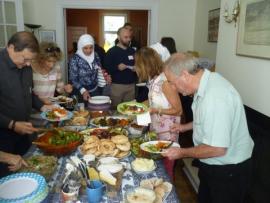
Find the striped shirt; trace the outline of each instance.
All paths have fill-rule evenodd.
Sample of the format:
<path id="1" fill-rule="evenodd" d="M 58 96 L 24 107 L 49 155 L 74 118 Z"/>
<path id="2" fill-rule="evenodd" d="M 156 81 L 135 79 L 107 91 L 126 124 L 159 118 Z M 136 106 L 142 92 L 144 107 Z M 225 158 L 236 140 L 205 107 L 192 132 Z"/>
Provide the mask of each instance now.
<path id="1" fill-rule="evenodd" d="M 44 75 L 41 74 L 33 70 L 33 83 L 34 85 L 33 92 L 41 98 L 46 98 L 53 97 L 56 90 L 58 93 L 62 93 L 64 90 L 64 84 L 62 80 L 62 76 L 61 69 L 59 64 L 56 64 L 53 68 L 48 74 Z"/>
<path id="2" fill-rule="evenodd" d="M 98 86 L 100 87 L 104 87 L 106 85 L 106 81 L 102 70 L 100 67 L 98 70 Z"/>

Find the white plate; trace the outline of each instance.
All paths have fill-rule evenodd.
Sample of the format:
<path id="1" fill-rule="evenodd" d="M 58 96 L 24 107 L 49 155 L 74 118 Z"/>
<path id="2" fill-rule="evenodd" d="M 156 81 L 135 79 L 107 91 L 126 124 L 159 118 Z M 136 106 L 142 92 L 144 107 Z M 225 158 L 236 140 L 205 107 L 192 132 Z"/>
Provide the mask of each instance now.
<path id="1" fill-rule="evenodd" d="M 141 87 L 147 86 L 146 85 L 146 83 L 137 83 L 136 86 Z"/>
<path id="2" fill-rule="evenodd" d="M 137 198 L 140 198 L 146 195 L 147 193 L 149 196 L 150 200 L 146 202 L 154 202 L 154 201 L 156 197 L 156 193 L 152 190 L 141 187 L 135 187 L 133 188 L 132 188 L 125 192 L 124 196 L 125 202 L 125 203 L 129 203 L 128 199 L 128 195 L 137 194 L 135 195 L 139 197 Z M 145 202 L 142 200 L 137 200 L 137 202 Z M 149 201 L 151 200 L 153 199 L 153 201 Z M 140 192 L 141 191 L 143 192 Z"/>
<path id="3" fill-rule="evenodd" d="M 43 196 L 43 200 L 47 195 L 47 185 L 45 180 L 41 175 L 34 173 L 17 173 L 12 175 L 4 177 L 5 178 L 0 179 L 0 202 L 23 202 L 31 200 L 37 198 L 37 196 Z"/>
<path id="4" fill-rule="evenodd" d="M 73 101 L 73 99 L 69 97 L 63 96 L 58 96 L 56 97 L 50 97 L 49 100 L 53 103 L 59 104 L 63 104 L 68 103 Z M 67 100 L 65 101 L 60 101 L 60 98 L 63 97 Z"/>
<path id="5" fill-rule="evenodd" d="M 67 116 L 60 118 L 55 119 L 51 119 L 47 118 L 47 115 L 48 111 L 44 111 L 46 112 L 43 112 L 39 115 L 41 115 L 41 119 L 42 118 L 49 121 L 53 122 L 57 122 L 71 119 L 73 117 L 73 113 L 69 111 L 67 111 Z"/>
<path id="6" fill-rule="evenodd" d="M 93 96 L 95 97 L 91 97 L 88 101 L 89 103 L 94 104 L 102 104 L 111 103 L 110 97 L 106 96 Z"/>
<path id="7" fill-rule="evenodd" d="M 150 110 L 149 109 L 144 103 L 139 103 L 135 101 L 131 101 L 129 102 L 124 102 L 117 105 L 117 111 L 122 114 L 125 115 L 129 116 L 133 116 L 145 113 Z M 133 106 L 139 107 L 142 111 L 135 111 L 127 109 L 127 107 L 130 107 Z"/>
<path id="8" fill-rule="evenodd" d="M 154 168 L 152 170 L 146 171 L 139 171 L 134 168 L 132 163 L 131 162 L 131 167 L 134 172 L 140 175 L 146 175 L 150 174 L 154 171 L 155 171 L 157 166 L 155 162 L 154 163 Z"/>
<path id="9" fill-rule="evenodd" d="M 158 143 L 159 142 L 163 142 L 164 144 L 164 142 L 168 144 L 172 143 L 170 142 L 172 141 L 158 140 L 156 141 L 151 141 L 143 143 L 140 145 L 140 148 L 144 151 L 155 154 L 159 154 L 163 152 L 162 151 L 154 152 L 148 149 L 147 146 L 150 145 L 154 145 Z M 175 142 L 170 146 L 173 147 L 179 147 L 181 146 L 177 143 Z"/>

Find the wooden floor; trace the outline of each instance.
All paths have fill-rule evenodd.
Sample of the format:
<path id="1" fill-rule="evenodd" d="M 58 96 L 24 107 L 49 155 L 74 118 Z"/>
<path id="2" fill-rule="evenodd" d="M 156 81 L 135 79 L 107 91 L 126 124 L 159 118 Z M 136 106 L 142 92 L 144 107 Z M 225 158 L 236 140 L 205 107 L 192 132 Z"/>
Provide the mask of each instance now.
<path id="1" fill-rule="evenodd" d="M 187 177 L 183 171 L 183 169 L 182 169 L 184 165 L 182 161 L 180 160 L 178 160 L 176 164 L 175 171 L 175 179 L 174 183 L 176 190 L 177 193 L 181 203 L 196 203 L 197 201 L 197 194 L 193 188 Z"/>

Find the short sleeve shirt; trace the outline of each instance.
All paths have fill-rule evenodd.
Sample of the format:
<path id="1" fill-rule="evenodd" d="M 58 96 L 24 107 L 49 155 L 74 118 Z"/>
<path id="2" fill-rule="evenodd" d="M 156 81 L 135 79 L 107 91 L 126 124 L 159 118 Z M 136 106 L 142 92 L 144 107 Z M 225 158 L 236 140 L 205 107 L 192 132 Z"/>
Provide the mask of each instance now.
<path id="1" fill-rule="evenodd" d="M 192 108 L 194 120 L 193 121 L 193 140 L 195 145 L 205 144 L 210 146 L 227 148 L 225 156 L 202 159 L 200 160 L 207 164 L 223 165 L 228 164 L 237 164 L 251 157 L 254 144 L 251 138 L 248 130 L 244 107 L 239 94 L 229 82 L 217 73 L 212 73 L 205 69 L 199 84 L 198 91 L 195 93 Z"/>

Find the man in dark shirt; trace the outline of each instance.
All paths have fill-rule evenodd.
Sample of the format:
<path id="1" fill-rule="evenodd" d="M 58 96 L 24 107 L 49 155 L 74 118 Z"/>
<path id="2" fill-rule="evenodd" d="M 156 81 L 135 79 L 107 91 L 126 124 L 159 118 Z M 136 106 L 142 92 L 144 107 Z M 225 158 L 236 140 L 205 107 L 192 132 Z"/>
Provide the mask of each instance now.
<path id="1" fill-rule="evenodd" d="M 28 122 L 31 112 L 32 106 L 38 110 L 44 110 L 48 107 L 41 102 L 37 96 L 32 94 L 32 72 L 31 63 L 39 49 L 38 41 L 32 33 L 28 32 L 18 32 L 13 35 L 8 42 L 7 48 L 0 51 L 0 129 L 0 151 L 22 155 L 27 151 L 30 146 L 29 138 L 24 134 L 31 134 L 37 131 L 30 122 Z M 0 177 L 8 174 L 9 172 L 6 164 L 0 164 Z"/>
<path id="2" fill-rule="evenodd" d="M 136 40 L 134 36 L 132 24 L 128 22 L 126 22 L 123 27 L 130 31 L 131 35 L 131 39 L 129 45 L 131 47 L 136 51 L 138 51 L 141 47 L 139 42 L 137 41 Z M 117 38 L 116 37 L 115 44 L 116 46 L 119 42 L 119 39 Z"/>
<path id="3" fill-rule="evenodd" d="M 137 78 L 134 68 L 134 58 L 135 50 L 129 46 L 131 38 L 131 34 L 129 30 L 125 28 L 121 28 L 117 31 L 119 43 L 108 51 L 105 58 L 105 67 L 108 71 L 112 78 L 111 93 L 112 105 L 114 109 L 119 103 L 132 100 L 135 98 L 135 82 Z"/>

